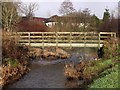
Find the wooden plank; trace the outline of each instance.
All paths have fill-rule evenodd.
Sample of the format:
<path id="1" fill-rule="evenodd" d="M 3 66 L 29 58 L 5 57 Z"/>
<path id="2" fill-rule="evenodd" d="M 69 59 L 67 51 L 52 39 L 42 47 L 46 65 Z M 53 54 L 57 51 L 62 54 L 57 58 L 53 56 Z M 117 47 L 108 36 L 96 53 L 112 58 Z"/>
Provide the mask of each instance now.
<path id="1" fill-rule="evenodd" d="M 109 34 L 114 33 L 116 32 L 100 32 L 100 34 Z"/>
<path id="2" fill-rule="evenodd" d="M 101 40 L 103 38 L 104 39 L 111 38 L 107 36 L 100 36 Z M 101 35 L 101 34 L 100 33 L 100 35 Z"/>
<path id="3" fill-rule="evenodd" d="M 84 43 L 84 40 L 71 40 L 71 44 L 72 42 L 75 43 L 80 42 Z M 58 44 L 60 42 L 65 42 L 70 43 L 70 40 L 57 40 Z M 94 43 L 92 42 L 98 43 L 100 41 L 96 40 L 86 40 L 86 42 L 89 42 Z M 30 42 L 41 42 L 42 44 L 43 40 L 42 39 L 40 40 L 30 40 Z M 44 42 L 57 42 L 54 40 L 44 40 Z M 18 40 L 21 42 L 27 42 L 25 41 L 29 42 L 29 40 Z M 102 40 L 101 42 L 103 42 Z"/>
<path id="4" fill-rule="evenodd" d="M 31 36 L 31 38 L 39 38 L 43 37 L 42 35 L 40 36 Z M 49 38 L 53 37 L 56 38 L 56 36 L 44 36 L 44 37 Z"/>
<path id="5" fill-rule="evenodd" d="M 30 36 L 18 36 L 21 38 L 25 38 Z"/>
<path id="6" fill-rule="evenodd" d="M 42 47 L 44 50 L 44 33 L 42 33 Z"/>
<path id="7" fill-rule="evenodd" d="M 56 31 L 56 47 L 58 47 L 58 33 Z"/>
<path id="8" fill-rule="evenodd" d="M 19 34 L 29 34 L 27 33 L 36 34 L 40 34 L 44 33 L 49 34 L 55 34 L 55 32 L 16 32 Z M 71 32 L 74 34 L 82 34 L 86 33 L 89 34 L 87 33 L 95 34 L 99 34 L 96 32 Z M 100 34 L 111 34 L 111 33 L 115 34 L 115 32 L 100 32 Z M 70 34 L 70 32 L 56 32 L 59 34 Z M 13 33 L 14 33 L 14 32 L 13 31 Z"/>
<path id="9" fill-rule="evenodd" d="M 67 34 L 63 35 L 59 35 L 58 33 L 58 37 L 61 38 L 66 38 L 71 36 L 69 35 L 65 35 Z"/>
<path id="10" fill-rule="evenodd" d="M 93 42 L 98 43 L 100 41 L 96 40 L 85 40 L 86 44 L 88 42 Z M 80 42 L 84 43 L 84 40 L 72 40 L 72 42 Z"/>
<path id="11" fill-rule="evenodd" d="M 29 46 L 31 44 L 30 41 L 30 32 L 28 33 L 29 39 L 28 38 L 29 41 Z"/>
<path id="12" fill-rule="evenodd" d="M 101 34 L 99 33 L 98 39 L 99 37 L 98 43 L 99 41 L 98 45 L 99 44 L 98 48 L 100 48 L 100 42 Z"/>
<path id="13" fill-rule="evenodd" d="M 42 43 L 31 43 L 31 46 L 38 47 L 42 47 L 43 46 Z M 48 47 L 52 46 L 56 47 L 56 43 L 44 43 L 44 47 L 50 46 Z M 84 44 L 82 44 L 76 43 L 78 44 L 74 43 L 76 44 L 72 43 L 72 45 L 71 43 L 72 47 L 84 47 Z M 58 46 L 59 47 L 70 47 L 70 44 L 59 43 Z M 98 44 L 86 44 L 86 47 L 98 47 Z M 102 45 L 104 44 L 100 44 L 100 48 Z M 27 42 L 26 45 L 29 45 Z M 21 44 L 22 44 L 22 43 L 21 42 Z"/>
<path id="14" fill-rule="evenodd" d="M 59 34 L 70 34 L 70 32 L 56 32 Z"/>
<path id="15" fill-rule="evenodd" d="M 70 50 L 72 48 L 72 44 L 71 46 L 72 42 L 72 32 L 70 32 L 70 43 L 69 41 L 70 45 Z"/>
<path id="16" fill-rule="evenodd" d="M 19 42 L 29 42 L 29 40 L 19 40 Z"/>

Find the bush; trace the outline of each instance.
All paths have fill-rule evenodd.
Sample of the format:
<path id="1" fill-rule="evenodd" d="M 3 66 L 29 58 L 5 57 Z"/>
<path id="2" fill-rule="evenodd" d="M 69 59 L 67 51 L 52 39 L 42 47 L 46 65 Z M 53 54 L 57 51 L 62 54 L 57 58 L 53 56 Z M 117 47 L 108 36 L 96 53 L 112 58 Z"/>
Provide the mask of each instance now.
<path id="1" fill-rule="evenodd" d="M 2 49 L 3 63 L 4 63 L 5 58 L 17 59 L 18 60 L 22 62 L 22 61 L 27 60 L 28 60 L 28 57 L 27 52 L 29 52 L 25 49 L 21 47 L 24 47 L 20 45 L 18 43 L 19 36 L 17 36 L 14 38 L 9 35 L 11 33 L 5 32 L 3 32 L 2 43 Z"/>
<path id="2" fill-rule="evenodd" d="M 104 58 L 106 59 L 111 58 L 117 56 L 117 48 L 118 50 L 117 45 L 117 40 L 114 39 L 116 38 L 110 38 L 112 39 L 107 39 L 104 43 Z"/>
<path id="3" fill-rule="evenodd" d="M 25 20 L 27 21 L 23 20 L 21 21 L 18 26 L 19 26 L 20 30 L 18 31 L 25 32 L 44 32 L 48 31 L 47 28 L 47 26 L 42 22 L 32 19 L 33 20 Z"/>
<path id="4" fill-rule="evenodd" d="M 28 64 L 28 59 L 29 61 L 28 54 L 28 50 L 27 46 L 23 46 L 18 44 L 19 36 L 18 36 L 14 38 L 11 35 L 10 37 L 11 32 L 3 32 L 2 35 L 3 33 L 2 37 L 3 35 L 2 40 L 3 38 L 2 43 L 2 56 L 3 56 L 2 60 L 3 62 L 1 67 L 0 68 L 2 68 L 2 73 L 1 71 L 2 77 L 0 80 L 0 85 L 4 85 L 10 83 L 15 80 L 19 80 L 22 76 L 23 75 L 29 71 Z"/>

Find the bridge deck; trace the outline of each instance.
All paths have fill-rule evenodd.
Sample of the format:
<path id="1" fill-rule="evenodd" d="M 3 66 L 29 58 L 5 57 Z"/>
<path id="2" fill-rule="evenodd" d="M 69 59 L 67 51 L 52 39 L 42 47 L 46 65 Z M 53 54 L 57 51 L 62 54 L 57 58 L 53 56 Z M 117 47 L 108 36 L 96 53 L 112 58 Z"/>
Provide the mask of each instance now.
<path id="1" fill-rule="evenodd" d="M 65 43 L 58 43 L 56 46 L 56 43 L 44 43 L 44 47 L 51 47 L 49 46 L 56 47 L 99 47 L 99 44 L 90 44 L 76 43 L 71 43 L 73 44 Z M 43 43 L 30 43 L 30 46 L 39 47 L 43 47 Z M 23 44 L 29 45 L 29 43 L 20 43 Z M 100 46 L 101 48 L 103 44 L 100 44 Z"/>

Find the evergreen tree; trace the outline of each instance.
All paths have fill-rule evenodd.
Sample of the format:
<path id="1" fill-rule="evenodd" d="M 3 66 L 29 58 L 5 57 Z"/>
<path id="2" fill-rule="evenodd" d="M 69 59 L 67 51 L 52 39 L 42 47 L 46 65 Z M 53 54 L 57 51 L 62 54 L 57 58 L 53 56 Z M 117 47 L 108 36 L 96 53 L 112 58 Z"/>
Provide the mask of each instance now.
<path id="1" fill-rule="evenodd" d="M 105 9 L 105 11 L 103 17 L 103 21 L 108 21 L 110 18 L 110 14 L 109 9 Z"/>

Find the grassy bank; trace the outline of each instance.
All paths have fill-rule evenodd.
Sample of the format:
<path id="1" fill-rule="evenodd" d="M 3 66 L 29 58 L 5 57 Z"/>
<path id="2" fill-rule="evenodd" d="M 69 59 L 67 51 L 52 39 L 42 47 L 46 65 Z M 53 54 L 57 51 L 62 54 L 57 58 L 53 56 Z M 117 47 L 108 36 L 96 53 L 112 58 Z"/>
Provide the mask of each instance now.
<path id="1" fill-rule="evenodd" d="M 117 44 L 118 42 L 118 46 L 116 46 L 116 41 L 112 40 L 113 41 L 109 41 L 105 42 L 108 44 L 105 44 L 105 49 L 104 47 L 105 54 L 103 59 L 102 57 L 102 63 L 107 65 L 111 64 L 111 65 L 110 67 L 103 70 L 98 76 L 98 77 L 93 79 L 92 83 L 91 83 L 87 86 L 91 89 L 92 88 L 120 88 L 119 74 L 120 68 L 119 69 L 120 61 L 120 45 L 118 41 Z M 104 68 L 102 65 L 100 66 Z M 99 69 L 100 71 L 100 68 Z"/>
<path id="2" fill-rule="evenodd" d="M 114 47 L 114 48 L 109 44 L 104 47 L 105 49 L 104 53 L 105 51 L 104 57 L 97 60 L 82 60 L 81 62 L 74 66 L 73 64 L 73 66 L 68 64 L 66 68 L 65 69 L 65 73 L 66 77 L 72 78 L 74 79 L 78 78 L 79 80 L 83 80 L 84 83 L 79 86 L 84 88 L 88 87 L 89 89 L 92 88 L 119 88 L 120 83 L 119 82 L 118 73 L 120 70 L 118 67 L 119 62 L 120 64 L 120 59 L 118 51 L 117 53 L 118 48 Z M 119 47 L 120 49 L 120 46 L 118 46 Z"/>
<path id="3" fill-rule="evenodd" d="M 110 39 L 112 40 L 106 40 L 104 43 L 104 55 L 102 59 L 101 58 L 101 63 L 96 64 L 96 67 L 93 67 L 94 70 L 95 68 L 97 72 L 97 70 L 100 71 L 96 76 L 96 77 L 93 78 L 92 81 L 88 86 L 90 88 L 120 88 L 119 75 L 120 67 L 119 69 L 120 60 L 120 56 L 119 58 L 120 52 L 120 46 L 119 41 L 112 38 Z"/>
<path id="4" fill-rule="evenodd" d="M 116 66 L 112 68 L 110 68 L 106 70 L 100 74 L 98 79 L 94 80 L 93 83 L 92 82 L 89 86 L 89 88 L 120 88 L 119 84 L 120 86 L 120 84 L 118 76 L 119 73 L 118 72 L 119 70 L 118 65 L 114 65 Z"/>

